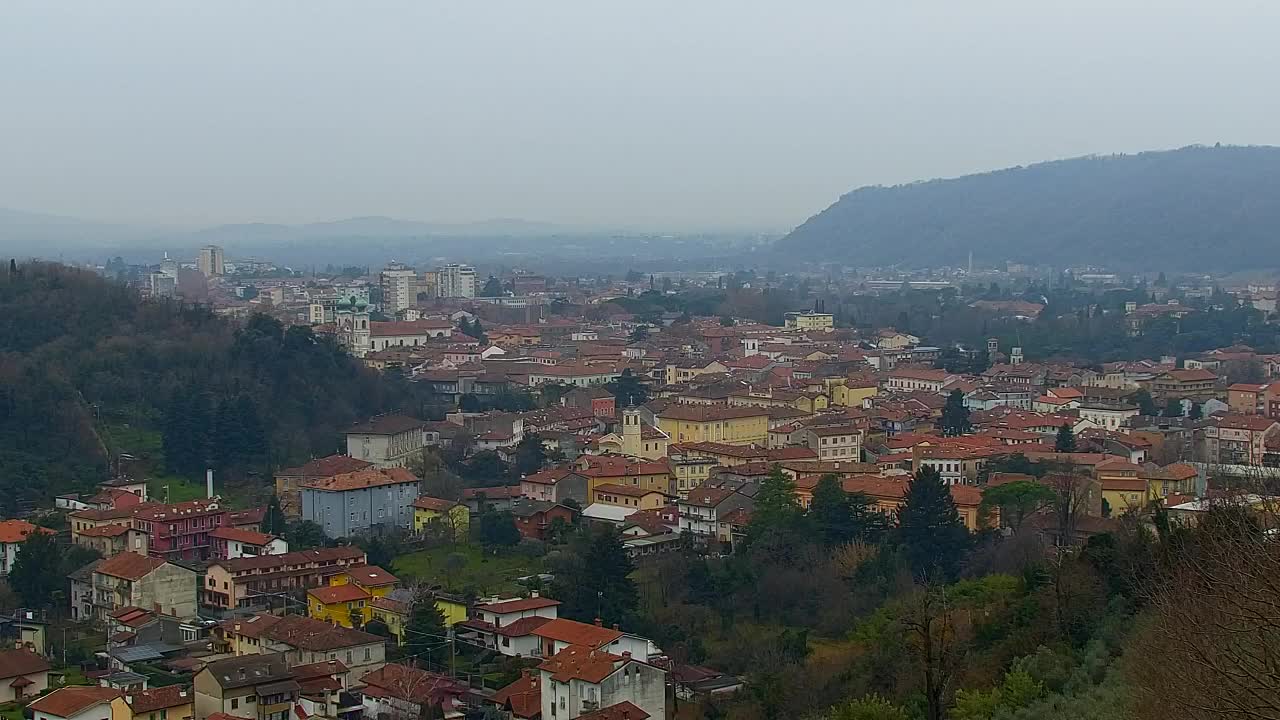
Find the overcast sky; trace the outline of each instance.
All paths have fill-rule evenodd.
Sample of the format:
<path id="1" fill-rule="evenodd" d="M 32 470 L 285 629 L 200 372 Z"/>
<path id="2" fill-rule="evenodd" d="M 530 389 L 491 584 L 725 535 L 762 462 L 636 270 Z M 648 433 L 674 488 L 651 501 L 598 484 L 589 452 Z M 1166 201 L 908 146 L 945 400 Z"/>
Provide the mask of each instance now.
<path id="1" fill-rule="evenodd" d="M 294 222 L 376 214 L 423 220 L 464 221 L 506 216 L 565 223 L 679 229 L 718 227 L 790 228 L 854 187 L 958 174 L 1088 153 L 1175 147 L 1193 143 L 1280 144 L 1280 3 L 1231 0 L 996 1 L 726 0 L 568 0 L 349 2 L 4 1 L 0 8 L 0 206 L 98 219 L 196 224 L 253 221 Z"/>

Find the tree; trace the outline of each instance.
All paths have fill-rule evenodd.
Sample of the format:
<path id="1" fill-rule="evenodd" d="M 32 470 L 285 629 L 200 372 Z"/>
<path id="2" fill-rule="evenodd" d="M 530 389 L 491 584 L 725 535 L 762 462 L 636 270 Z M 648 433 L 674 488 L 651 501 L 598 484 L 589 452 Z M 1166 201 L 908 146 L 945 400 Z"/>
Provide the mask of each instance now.
<path id="1" fill-rule="evenodd" d="M 1051 488 L 1038 482 L 1026 480 L 1018 480 L 987 488 L 983 492 L 980 511 L 984 516 L 994 510 L 999 512 L 1000 522 L 1016 532 L 1027 518 L 1039 511 L 1052 505 L 1056 496 Z"/>
<path id="2" fill-rule="evenodd" d="M 614 528 L 604 528 L 581 535 L 575 543 L 576 557 L 560 572 L 555 573 L 552 589 L 553 596 L 564 604 L 559 609 L 566 616 L 588 623 L 598 618 L 608 623 L 628 624 L 634 617 L 639 603 L 638 591 L 630 576 L 635 569 L 622 544 L 620 535 Z"/>
<path id="3" fill-rule="evenodd" d="M 1190 408 L 1188 415 L 1189 419 L 1195 421 L 1203 418 L 1203 405 L 1200 403 L 1196 403 L 1192 402 Z"/>
<path id="4" fill-rule="evenodd" d="M 266 533 L 283 537 L 287 530 L 287 520 L 283 512 L 278 496 L 273 494 L 268 503 L 261 526 L 261 530 Z"/>
<path id="5" fill-rule="evenodd" d="M 300 550 L 317 547 L 324 547 L 326 539 L 322 526 L 312 521 L 300 520 L 290 524 L 285 536 L 291 550 Z"/>
<path id="6" fill-rule="evenodd" d="M 852 700 L 832 708 L 829 712 L 822 716 L 821 720 L 909 720 L 911 716 L 901 707 L 873 693 L 856 700 Z"/>
<path id="7" fill-rule="evenodd" d="M 547 463 L 548 455 L 541 436 L 536 433 L 527 433 L 516 446 L 514 454 L 514 472 L 521 477 L 538 472 Z"/>
<path id="8" fill-rule="evenodd" d="M 855 539 L 858 530 L 854 524 L 853 510 L 837 476 L 829 474 L 822 477 L 813 490 L 812 499 L 808 513 L 809 524 L 821 542 L 828 547 L 843 545 Z"/>
<path id="9" fill-rule="evenodd" d="M 470 336 L 482 343 L 487 343 L 487 336 L 481 322 L 480 318 L 476 317 L 472 321 Z"/>
<path id="10" fill-rule="evenodd" d="M 722 327 L 732 327 L 736 324 L 732 316 L 726 315 L 722 315 L 719 319 L 719 325 Z"/>
<path id="11" fill-rule="evenodd" d="M 1070 424 L 1064 422 L 1058 429 L 1055 441 L 1055 452 L 1060 453 L 1075 453 L 1077 448 L 1074 432 Z"/>
<path id="12" fill-rule="evenodd" d="M 753 552 L 775 560 L 783 560 L 794 555 L 801 541 L 801 527 L 804 517 L 795 493 L 796 489 L 794 481 L 782 471 L 781 466 L 775 465 L 757 493 L 746 535 L 746 544 Z"/>
<path id="13" fill-rule="evenodd" d="M 648 401 L 648 391 L 645 385 L 634 374 L 630 368 L 625 368 L 614 384 L 615 405 L 619 408 L 638 406 Z"/>
<path id="14" fill-rule="evenodd" d="M 964 405 L 964 393 L 959 389 L 955 389 L 948 396 L 940 418 L 936 424 L 945 436 L 956 436 L 971 432 L 972 426 L 970 419 L 970 410 Z"/>
<path id="15" fill-rule="evenodd" d="M 499 512 L 491 510 L 480 513 L 478 537 L 485 546 L 510 547 L 519 544 L 521 535 L 515 524 L 514 517 L 510 512 Z"/>
<path id="16" fill-rule="evenodd" d="M 490 274 L 484 285 L 481 294 L 484 297 L 499 297 L 505 294 L 501 281 L 496 277 Z"/>
<path id="17" fill-rule="evenodd" d="M 50 607 L 55 601 L 55 592 L 60 591 L 63 585 L 62 551 L 53 534 L 40 532 L 30 535 L 20 543 L 16 557 L 8 577 L 9 584 L 22 599 L 25 606 L 31 608 Z"/>
<path id="18" fill-rule="evenodd" d="M 1172 397 L 1168 399 L 1164 414 L 1165 417 L 1176 418 L 1184 416 L 1184 408 L 1182 399 Z"/>
<path id="19" fill-rule="evenodd" d="M 410 614 L 404 630 L 405 636 L 405 647 L 409 654 L 417 659 L 420 667 L 440 667 L 446 665 L 449 655 L 449 644 L 447 638 L 445 617 L 436 604 L 434 595 L 424 588 L 420 588 L 415 595 Z"/>
<path id="20" fill-rule="evenodd" d="M 630 342 L 642 342 L 648 339 L 649 335 L 649 330 L 647 325 L 637 325 L 630 335 Z"/>
<path id="21" fill-rule="evenodd" d="M 919 579 L 926 581 L 950 581 L 958 577 L 961 563 L 969 542 L 969 534 L 960 517 L 949 489 L 936 469 L 923 466 L 909 483 L 903 504 L 898 510 L 898 538 L 913 574 Z"/>
<path id="22" fill-rule="evenodd" d="M 926 719 L 931 720 L 944 720 L 954 678 L 964 658 L 969 626 L 966 612 L 957 606 L 946 587 L 926 586 L 904 601 L 898 620 L 905 630 L 912 656 L 917 660 L 926 702 Z"/>
<path id="23" fill-rule="evenodd" d="M 1141 414 L 1145 416 L 1156 416 L 1159 414 L 1158 409 L 1149 391 L 1144 388 L 1135 393 L 1134 399 L 1138 406 Z"/>

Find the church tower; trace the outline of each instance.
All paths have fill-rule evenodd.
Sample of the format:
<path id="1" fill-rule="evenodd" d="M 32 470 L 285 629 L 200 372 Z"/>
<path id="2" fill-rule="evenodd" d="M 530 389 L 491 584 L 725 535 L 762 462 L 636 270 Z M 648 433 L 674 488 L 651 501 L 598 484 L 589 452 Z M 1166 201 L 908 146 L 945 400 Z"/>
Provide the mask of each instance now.
<path id="1" fill-rule="evenodd" d="M 639 410 L 633 406 L 622 410 L 622 454 L 634 457 L 640 457 L 642 446 L 642 430 Z"/>

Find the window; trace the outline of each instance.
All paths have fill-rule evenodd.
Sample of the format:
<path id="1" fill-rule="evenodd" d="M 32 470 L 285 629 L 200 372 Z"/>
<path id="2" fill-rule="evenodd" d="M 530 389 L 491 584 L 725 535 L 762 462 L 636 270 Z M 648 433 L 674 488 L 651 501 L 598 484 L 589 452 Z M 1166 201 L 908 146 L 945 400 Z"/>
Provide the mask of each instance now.
<path id="1" fill-rule="evenodd" d="M 353 653 L 349 649 L 346 653 L 346 662 L 349 666 L 353 661 Z"/>
<path id="2" fill-rule="evenodd" d="M 236 698 L 232 698 L 231 701 L 231 709 L 236 710 L 234 709 L 238 709 L 239 705 L 239 700 Z"/>
<path id="3" fill-rule="evenodd" d="M 363 657 L 364 660 L 367 661 L 371 660 L 371 648 L 364 648 Z"/>

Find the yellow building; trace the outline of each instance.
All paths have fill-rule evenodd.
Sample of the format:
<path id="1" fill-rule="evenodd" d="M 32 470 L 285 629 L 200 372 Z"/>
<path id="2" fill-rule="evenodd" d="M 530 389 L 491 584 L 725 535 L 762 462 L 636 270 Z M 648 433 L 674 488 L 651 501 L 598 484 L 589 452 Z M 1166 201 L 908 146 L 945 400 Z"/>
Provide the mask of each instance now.
<path id="1" fill-rule="evenodd" d="M 832 405 L 846 407 L 861 407 L 864 400 L 875 396 L 879 392 L 875 380 L 858 381 L 844 378 L 831 379 L 829 390 Z"/>
<path id="2" fill-rule="evenodd" d="M 684 455 L 678 458 L 672 458 L 671 464 L 676 480 L 676 494 L 682 499 L 687 499 L 689 491 L 702 485 L 709 479 L 712 470 L 721 466 L 715 458 Z"/>
<path id="3" fill-rule="evenodd" d="M 34 717 L 52 720 L 81 720 L 85 718 L 101 718 L 101 720 L 131 720 L 134 716 L 124 697 L 124 692 L 115 688 L 96 686 L 66 686 L 58 689 L 33 701 L 27 707 Z"/>
<path id="4" fill-rule="evenodd" d="M 443 615 L 446 627 L 450 627 L 459 622 L 462 622 L 468 618 L 468 607 L 466 601 L 461 598 L 448 597 L 436 595 L 435 600 L 435 604 L 437 608 Z"/>
<path id="5" fill-rule="evenodd" d="M 627 485 L 607 483 L 598 485 L 592 490 L 592 502 L 640 510 L 656 509 L 667 506 L 669 499 L 665 493 L 656 490 Z"/>
<path id="6" fill-rule="evenodd" d="M 331 577 L 329 583 L 331 587 L 335 587 L 349 584 L 357 586 L 372 597 L 385 597 L 398 586 L 398 579 L 393 575 L 380 567 L 369 565 L 350 567 L 345 571 Z"/>
<path id="7" fill-rule="evenodd" d="M 388 597 L 373 597 L 366 604 L 369 621 L 378 620 L 385 624 L 400 646 L 405 643 L 405 628 L 409 624 L 412 607 L 410 603 Z M 468 607 L 464 599 L 436 595 L 435 600 L 436 608 L 441 612 L 446 627 L 451 627 L 457 623 L 466 620 L 468 616 Z"/>
<path id="8" fill-rule="evenodd" d="M 834 329 L 834 319 L 833 314 L 807 311 L 805 312 L 789 312 L 784 315 L 785 328 L 804 330 L 819 330 L 828 331 Z"/>
<path id="9" fill-rule="evenodd" d="M 311 618 L 351 628 L 356 625 L 353 619 L 364 625 L 366 614 L 366 606 L 372 596 L 355 584 L 342 584 L 310 589 L 307 593 L 308 603 L 308 613 Z"/>
<path id="10" fill-rule="evenodd" d="M 735 445 L 768 444 L 769 416 L 764 408 L 743 406 L 703 406 L 674 404 L 657 413 L 658 426 L 676 443 L 701 442 L 717 442 Z"/>
<path id="11" fill-rule="evenodd" d="M 469 536 L 469 522 L 470 516 L 468 508 L 460 503 L 422 495 L 414 501 L 414 531 L 420 533 L 431 526 L 439 524 L 444 526 L 457 542 L 465 542 Z"/>
<path id="12" fill-rule="evenodd" d="M 648 491 L 654 491 L 669 495 L 675 495 L 675 481 L 669 464 L 665 462 L 651 461 L 636 461 L 624 457 L 603 455 L 597 456 L 583 455 L 576 462 L 574 467 L 577 473 L 588 479 L 588 497 L 593 497 L 596 488 L 607 483 L 627 486 Z"/>
<path id="13" fill-rule="evenodd" d="M 132 720 L 191 720 L 194 716 L 194 691 L 180 684 L 160 687 L 154 687 L 147 690 L 134 691 L 126 695 L 125 699 L 131 711 Z"/>
<path id="14" fill-rule="evenodd" d="M 805 392 L 800 394 L 793 404 L 796 409 L 813 414 L 817 413 L 828 408 L 830 404 L 827 394 L 819 393 Z"/>

